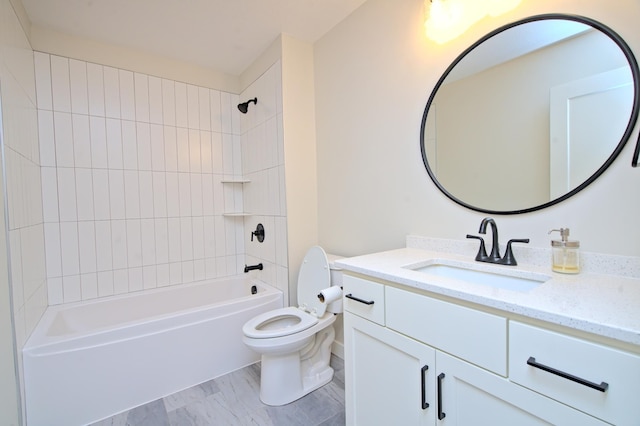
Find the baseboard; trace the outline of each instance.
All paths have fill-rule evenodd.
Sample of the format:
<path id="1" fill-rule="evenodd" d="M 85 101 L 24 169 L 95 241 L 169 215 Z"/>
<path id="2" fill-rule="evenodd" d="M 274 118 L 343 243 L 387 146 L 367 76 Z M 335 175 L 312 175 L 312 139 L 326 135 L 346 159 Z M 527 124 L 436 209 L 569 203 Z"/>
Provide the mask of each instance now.
<path id="1" fill-rule="evenodd" d="M 332 345 L 332 353 L 340 358 L 344 360 L 344 346 L 343 342 L 334 341 Z"/>

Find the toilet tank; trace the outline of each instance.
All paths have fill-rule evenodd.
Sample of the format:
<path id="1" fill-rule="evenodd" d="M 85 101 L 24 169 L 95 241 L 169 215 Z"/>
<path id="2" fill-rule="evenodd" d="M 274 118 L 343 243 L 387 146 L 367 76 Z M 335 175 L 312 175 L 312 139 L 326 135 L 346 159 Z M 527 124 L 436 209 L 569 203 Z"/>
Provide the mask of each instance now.
<path id="1" fill-rule="evenodd" d="M 331 286 L 338 286 L 342 287 L 343 283 L 343 272 L 341 268 L 335 265 L 336 261 L 343 258 L 343 257 L 327 253 L 327 257 L 330 269 L 330 274 Z M 327 311 L 336 314 L 343 312 L 343 303 L 341 298 L 327 305 Z"/>

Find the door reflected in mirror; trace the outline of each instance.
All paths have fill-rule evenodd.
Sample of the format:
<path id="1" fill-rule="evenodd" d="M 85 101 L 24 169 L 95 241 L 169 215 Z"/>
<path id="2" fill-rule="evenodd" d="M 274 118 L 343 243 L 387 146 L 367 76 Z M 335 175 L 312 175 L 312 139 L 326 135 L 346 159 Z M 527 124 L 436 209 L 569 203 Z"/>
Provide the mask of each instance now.
<path id="1" fill-rule="evenodd" d="M 532 17 L 501 28 L 484 37 L 458 57 L 440 79 L 429 100 L 423 119 L 421 137 L 421 152 L 429 174 L 439 188 L 453 200 L 471 209 L 493 213 L 518 213 L 540 209 L 563 200 L 581 190 L 601 174 L 619 153 L 631 133 L 638 114 L 638 68 L 632 53 L 623 40 L 608 28 L 587 18 L 554 14 Z"/>

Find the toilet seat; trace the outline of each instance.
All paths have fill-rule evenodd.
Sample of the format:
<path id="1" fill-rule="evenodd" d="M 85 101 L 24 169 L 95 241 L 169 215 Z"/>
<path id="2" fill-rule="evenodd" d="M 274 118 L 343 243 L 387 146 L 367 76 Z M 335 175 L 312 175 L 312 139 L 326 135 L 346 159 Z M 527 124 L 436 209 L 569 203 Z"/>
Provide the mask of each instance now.
<path id="1" fill-rule="evenodd" d="M 263 313 L 255 317 L 243 325 L 243 332 L 245 336 L 258 339 L 265 339 L 290 335 L 307 329 L 318 323 L 318 318 L 305 312 L 299 308 L 293 307 L 287 307 Z"/>

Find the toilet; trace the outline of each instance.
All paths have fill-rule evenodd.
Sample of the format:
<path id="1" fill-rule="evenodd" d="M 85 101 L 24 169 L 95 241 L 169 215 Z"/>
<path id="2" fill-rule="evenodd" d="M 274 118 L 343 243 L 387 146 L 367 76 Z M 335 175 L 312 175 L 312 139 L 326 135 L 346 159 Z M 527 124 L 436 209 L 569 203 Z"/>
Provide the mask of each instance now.
<path id="1" fill-rule="evenodd" d="M 243 341 L 250 348 L 261 355 L 261 375 L 260 398 L 263 403 L 273 406 L 285 405 L 330 382 L 333 376 L 333 370 L 330 365 L 331 348 L 335 335 L 332 325 L 336 318 L 335 314 L 342 312 L 342 298 L 328 304 L 321 301 L 318 296 L 320 292 L 332 285 L 341 285 L 341 274 L 337 268 L 330 267 L 329 258 L 321 247 L 315 246 L 310 248 L 305 256 L 298 275 L 298 306 L 281 308 L 258 315 L 243 325 Z"/>

